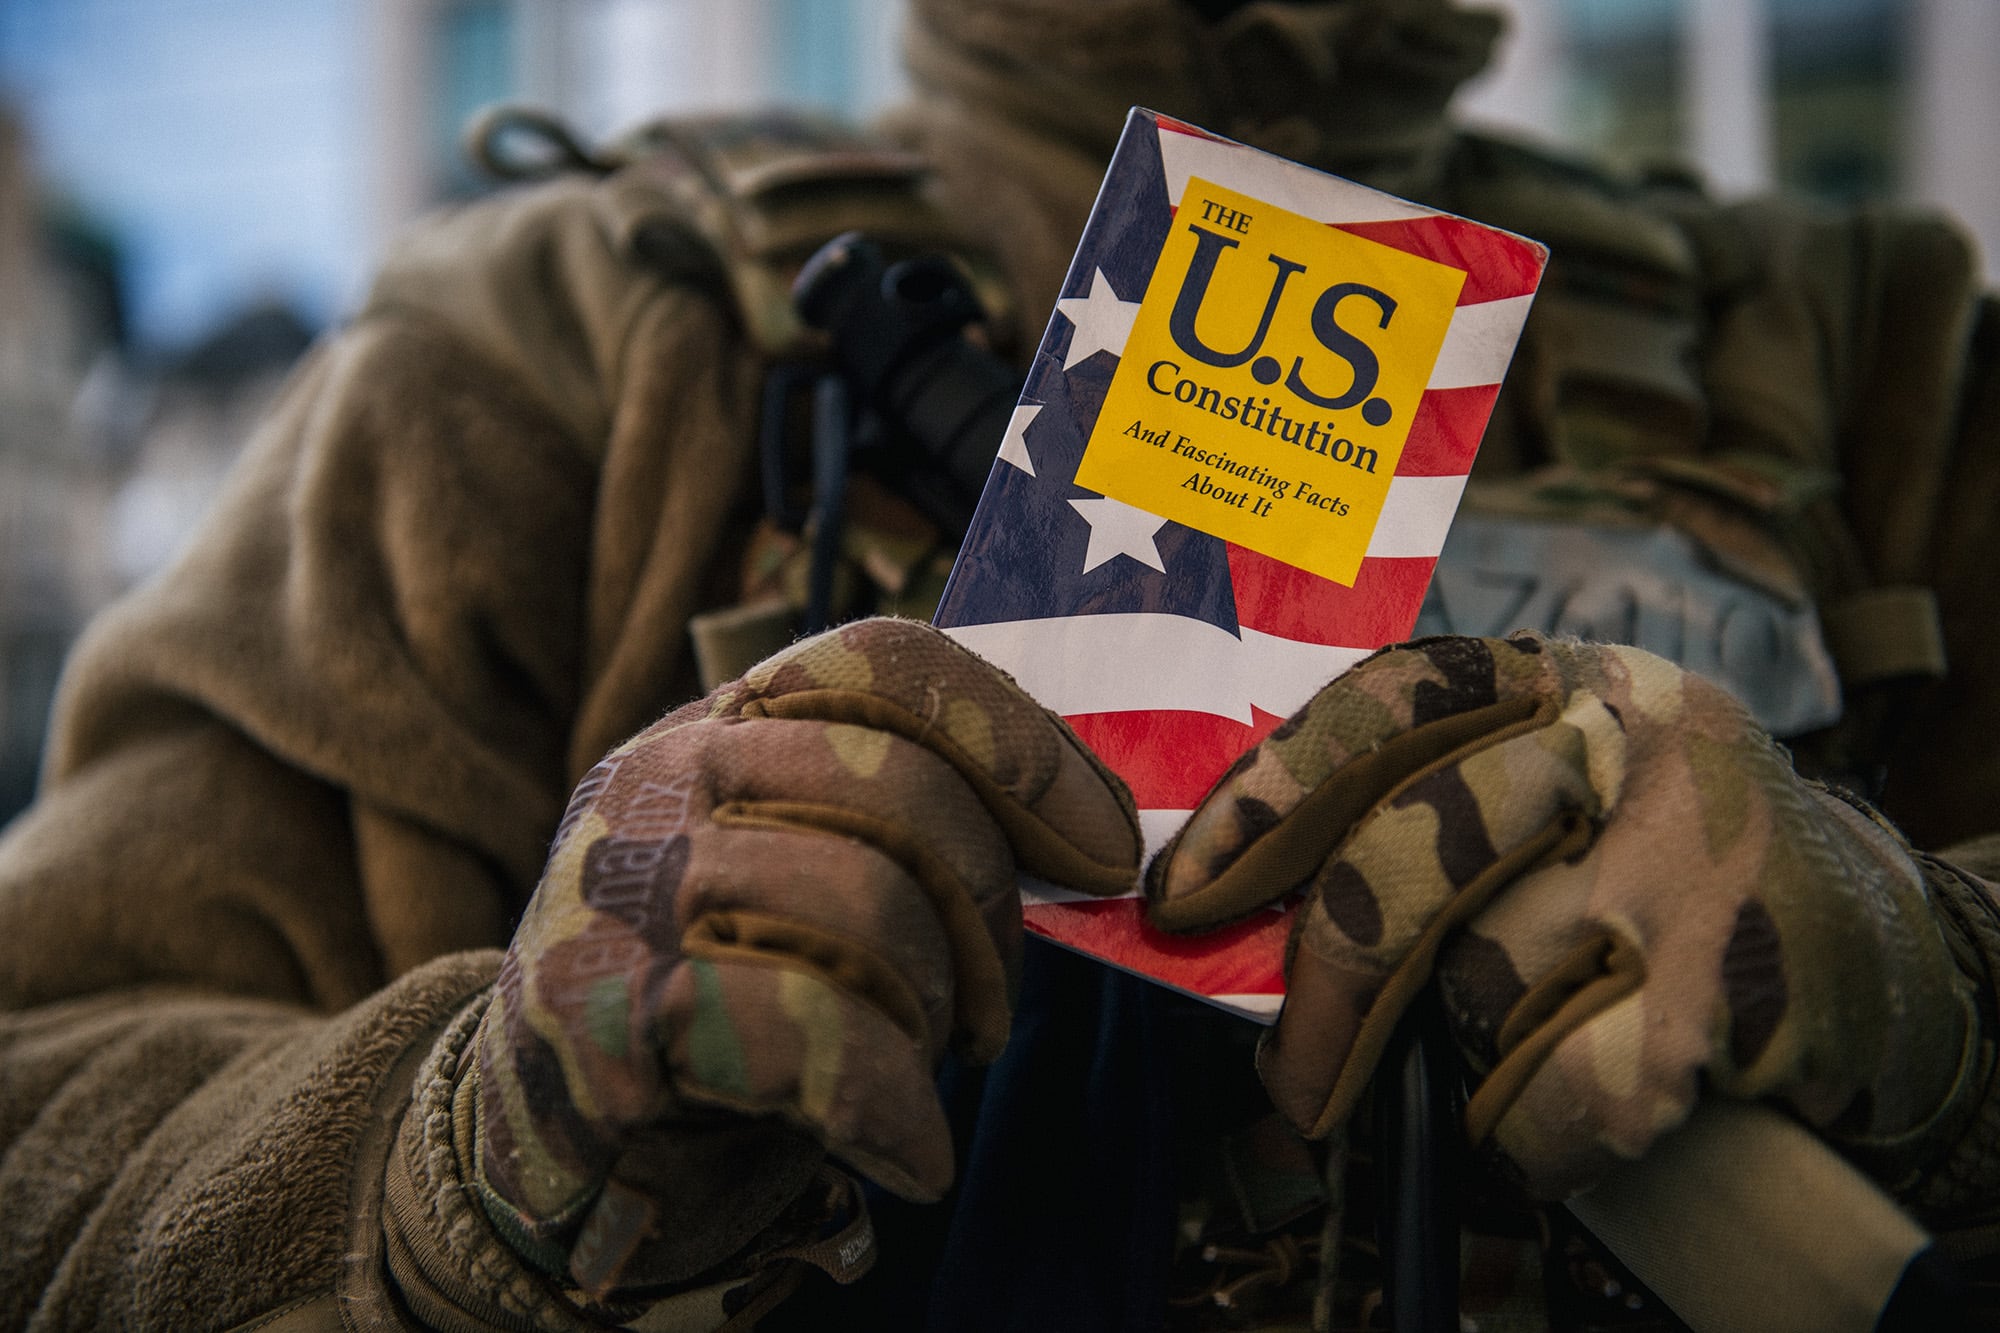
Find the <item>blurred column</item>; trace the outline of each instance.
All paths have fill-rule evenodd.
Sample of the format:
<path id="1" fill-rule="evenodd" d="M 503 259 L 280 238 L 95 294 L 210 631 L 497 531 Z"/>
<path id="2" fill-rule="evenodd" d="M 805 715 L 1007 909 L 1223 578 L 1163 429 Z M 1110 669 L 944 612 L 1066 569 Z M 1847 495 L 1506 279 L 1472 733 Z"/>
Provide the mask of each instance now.
<path id="1" fill-rule="evenodd" d="M 435 0 L 363 0 L 363 82 L 366 105 L 364 147 L 367 174 L 363 187 L 368 193 L 366 241 L 370 252 L 366 266 L 371 272 L 389 240 L 433 202 L 436 183 L 431 177 L 430 144 L 431 83 L 435 70 L 432 45 L 435 29 Z"/>
<path id="2" fill-rule="evenodd" d="M 1688 153 L 1717 193 L 1730 198 L 1771 188 L 1772 148 L 1770 21 L 1765 0 L 1686 0 L 1682 30 L 1681 97 Z"/>
<path id="3" fill-rule="evenodd" d="M 863 118 L 900 98 L 906 89 L 899 49 L 906 0 L 637 0 L 531 0 L 565 7 L 565 36 L 574 54 L 562 103 L 567 114 L 594 135 L 610 134 L 661 114 L 820 103 Z M 839 77 L 824 77 L 826 69 L 838 69 Z"/>
<path id="4" fill-rule="evenodd" d="M 1508 22 L 1494 65 L 1466 86 L 1457 101 L 1456 110 L 1472 122 L 1553 143 L 1572 143 L 1576 137 L 1569 122 L 1571 66 L 1562 5 L 1559 0 L 1506 0 L 1497 6 Z"/>
<path id="5" fill-rule="evenodd" d="M 517 80 L 516 97 L 525 102 L 556 109 L 568 108 L 576 102 L 578 85 L 583 81 L 583 34 L 589 23 L 591 6 L 572 0 L 513 0 L 513 62 Z"/>
<path id="6" fill-rule="evenodd" d="M 696 106 L 733 109 L 763 106 L 785 101 L 785 91 L 779 85 L 781 35 L 778 31 L 778 6 L 774 0 L 735 0 L 719 5 L 700 0 L 680 0 L 693 33 L 685 53 L 699 74 L 689 85 L 700 89 L 693 99 Z"/>
<path id="7" fill-rule="evenodd" d="M 851 110 L 859 117 L 868 117 L 904 99 L 910 86 L 902 61 L 902 39 L 908 0 L 855 0 L 854 26 L 855 104 Z"/>
<path id="8" fill-rule="evenodd" d="M 2000 4 L 1993 0 L 1911 0 L 1910 64 L 1905 81 L 1909 99 L 1907 134 L 1908 190 L 1916 198 L 1955 214 L 1979 239 L 1988 282 L 2000 283 L 2000 148 L 1996 148 L 1996 134 L 2000 134 Z"/>
<path id="9" fill-rule="evenodd" d="M 592 74 L 580 80 L 580 102 L 573 113 L 596 134 L 615 133 L 668 107 L 684 94 L 682 84 L 685 59 L 679 51 L 686 39 L 684 6 L 671 0 L 604 0 L 597 8 L 588 51 Z"/>
<path id="10" fill-rule="evenodd" d="M 622 127 L 663 112 L 743 108 L 776 101 L 777 37 L 772 0 L 605 0 L 597 39 L 596 80 L 605 128 Z"/>

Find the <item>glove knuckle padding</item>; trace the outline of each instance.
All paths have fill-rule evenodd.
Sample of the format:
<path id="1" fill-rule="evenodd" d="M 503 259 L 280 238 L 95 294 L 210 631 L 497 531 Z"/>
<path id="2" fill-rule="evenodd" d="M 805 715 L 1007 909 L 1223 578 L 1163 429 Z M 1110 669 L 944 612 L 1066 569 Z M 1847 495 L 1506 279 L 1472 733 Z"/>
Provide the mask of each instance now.
<path id="1" fill-rule="evenodd" d="M 695 958 L 672 973 L 661 1008 L 679 1020 L 663 1022 L 659 1048 L 666 1067 L 699 1104 L 757 1113 L 781 1110 L 811 1126 L 849 1162 L 904 1197 L 928 1201 L 940 1197 L 953 1176 L 949 1131 L 931 1086 L 931 1063 L 879 1009 L 808 970 Z M 743 1023 L 742 1015 L 762 1016 L 763 1021 Z"/>
<path id="2" fill-rule="evenodd" d="M 677 710 L 609 754 L 578 786 L 507 960 L 480 1042 L 482 1176 L 490 1208 L 533 1237 L 563 1234 L 616 1172 L 646 1174 L 618 1154 L 681 1115 L 718 1109 L 781 1117 L 809 1128 L 835 1153 L 908 1198 L 936 1198 L 952 1179 L 950 1139 L 931 1079 L 937 1059 L 953 1041 L 973 1059 L 992 1058 L 1006 1041 L 1021 934 L 1015 864 L 1079 889 L 1129 887 L 1139 844 L 1129 794 L 1060 723 L 999 673 L 925 625 L 875 620 L 801 642 L 709 696 Z"/>
<path id="3" fill-rule="evenodd" d="M 1522 988 L 1507 1006 L 1516 1010 L 1559 964 L 1558 951 L 1594 932 L 1610 942 L 1601 968 L 1574 981 L 1577 996 L 1595 986 L 1594 1005 L 1573 1007 L 1566 1023 L 1523 1024 L 1494 1044 L 1498 1061 L 1469 1111 L 1471 1132 L 1493 1139 L 1540 1193 L 1557 1198 L 1583 1187 L 1617 1162 L 1641 1155 L 1661 1133 L 1684 1120 L 1703 1087 L 1740 1099 L 1778 1098 L 1820 1129 L 1840 1124 L 1893 1138 L 1920 1129 L 1946 1098 L 1970 1029 L 1960 981 L 1929 913 L 1920 875 L 1897 838 L 1846 803 L 1799 780 L 1781 754 L 1721 691 L 1687 676 L 1671 710 L 1627 709 L 1632 753 L 1620 808 L 1585 859 L 1536 871 L 1476 923 L 1473 936 L 1498 947 L 1488 961 L 1488 1012 L 1511 991 L 1503 959 Z"/>
<path id="4" fill-rule="evenodd" d="M 1425 765 L 1395 786 L 1356 821 L 1312 883 L 1291 944 L 1287 1009 L 1260 1055 L 1266 1079 L 1283 1110 L 1322 1134 L 1352 1111 L 1405 1006 L 1428 980 L 1442 941 L 1529 869 L 1582 852 L 1607 808 L 1606 794 L 1592 780 L 1616 772 L 1624 746 L 1622 728 L 1598 699 L 1583 695 L 1549 719 L 1550 708 L 1537 708 L 1526 727 L 1514 723 Z"/>
<path id="5" fill-rule="evenodd" d="M 713 959 L 732 951 L 767 962 L 792 957 L 881 1008 L 908 1039 L 922 1044 L 933 1057 L 941 1053 L 942 1037 L 955 1031 L 958 975 L 975 977 L 970 989 L 976 994 L 983 979 L 1004 1011 L 1001 959 L 1013 956 L 1013 939 L 994 911 L 985 912 L 986 931 L 960 929 L 972 959 L 969 972 L 954 962 L 954 942 L 925 890 L 898 861 L 868 843 L 773 821 L 718 828 L 697 839 L 677 906 L 684 953 Z M 981 934 L 1004 941 L 997 953 Z"/>
<path id="6" fill-rule="evenodd" d="M 1898 837 L 1843 801 L 1804 782 L 1728 694 L 1645 652 L 1524 637 L 1508 641 L 1432 640 L 1375 656 L 1329 687 L 1220 784 L 1147 876 L 1156 905 L 1215 905 L 1214 885 L 1260 877 L 1265 898 L 1303 884 L 1309 891 L 1290 946 L 1287 1004 L 1259 1059 L 1275 1101 L 1300 1124 L 1323 1133 L 1350 1113 L 1406 1003 L 1439 971 L 1448 1015 L 1480 1082 L 1468 1110 L 1468 1131 L 1494 1140 L 1537 1193 L 1560 1198 L 1684 1119 L 1701 1087 L 1743 1098 L 1779 1097 L 1817 1126 L 1860 1121 L 1886 1139 L 1918 1131 L 1949 1093 L 1969 1030 L 1964 989 L 1929 913 L 1920 876 Z M 1227 906 L 1240 911 L 1251 895 L 1242 882 Z"/>
<path id="7" fill-rule="evenodd" d="M 759 665 L 735 689 L 720 691 L 717 706 L 737 709 L 746 715 L 846 721 L 902 736 L 939 754 L 969 782 L 1007 835 L 1024 869 L 1084 892 L 1119 893 L 1132 887 L 1140 846 L 1131 798 L 1124 786 L 1056 716 L 1028 697 L 1011 679 L 931 627 L 917 622 L 880 619 L 860 622 L 801 643 Z"/>
<path id="8" fill-rule="evenodd" d="M 1202 929 L 1244 916 L 1310 879 L 1352 825 L 1412 774 L 1454 755 L 1463 745 L 1485 743 L 1539 725 L 1552 710 L 1530 687 L 1536 676 L 1510 660 L 1526 655 L 1510 643 L 1495 651 L 1482 640 L 1436 639 L 1377 653 L 1324 689 L 1228 771 L 1148 871 L 1152 919 L 1167 930 Z"/>
<path id="9" fill-rule="evenodd" d="M 696 723 L 662 737 L 661 748 L 704 777 L 702 827 L 696 835 L 703 875 L 692 877 L 698 889 L 678 899 L 684 927 L 713 902 L 705 887 L 716 882 L 742 900 L 745 910 L 787 910 L 796 901 L 806 913 L 822 913 L 846 887 L 874 890 L 845 902 L 860 913 L 846 917 L 849 931 L 874 939 L 900 934 L 912 920 L 939 919 L 956 943 L 966 975 L 991 989 L 1005 986 L 998 964 L 989 965 L 997 931 L 1011 963 L 1014 880 L 1011 849 L 968 785 L 939 757 L 894 735 L 844 724 L 763 719 Z M 1005 1001 L 995 989 L 986 999 Z"/>

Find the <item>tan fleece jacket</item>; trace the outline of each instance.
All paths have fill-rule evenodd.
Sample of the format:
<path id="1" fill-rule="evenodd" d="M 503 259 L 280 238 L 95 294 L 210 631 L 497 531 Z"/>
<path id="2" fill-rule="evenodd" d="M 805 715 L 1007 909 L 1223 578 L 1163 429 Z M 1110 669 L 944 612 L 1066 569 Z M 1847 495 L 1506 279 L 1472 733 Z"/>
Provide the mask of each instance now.
<path id="1" fill-rule="evenodd" d="M 65 681 L 44 798 L 0 842 L 0 1188 L 9 1215 L 0 1249 L 0 1327 L 224 1327 L 336 1285 L 362 1302 L 381 1296 L 383 1276 L 344 1264 L 370 1217 L 348 1198 L 381 1173 L 414 1070 L 395 1066 L 489 979 L 500 946 L 532 888 L 569 786 L 604 750 L 691 693 L 684 633 L 741 493 L 757 371 L 724 310 L 704 293 L 667 281 L 634 257 L 633 231 L 661 205 L 640 174 L 557 184 L 437 219 L 398 252 L 354 325 L 318 349 L 244 459 L 206 532 L 173 570 L 92 628 Z"/>

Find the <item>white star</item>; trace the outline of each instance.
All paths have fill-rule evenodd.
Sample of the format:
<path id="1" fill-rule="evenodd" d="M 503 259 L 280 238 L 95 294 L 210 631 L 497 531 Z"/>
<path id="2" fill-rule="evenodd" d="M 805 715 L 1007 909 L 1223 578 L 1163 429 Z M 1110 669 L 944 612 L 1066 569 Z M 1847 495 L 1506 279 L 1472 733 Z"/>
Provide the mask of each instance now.
<path id="1" fill-rule="evenodd" d="M 1014 465 L 1032 477 L 1036 473 L 1025 440 L 1025 430 L 1042 410 L 1042 405 L 1021 404 L 1015 408 L 1006 429 L 997 455 L 998 459 Z"/>
<path id="2" fill-rule="evenodd" d="M 1141 304 L 1119 299 L 1101 269 L 1094 269 L 1090 293 L 1087 297 L 1058 299 L 1057 308 L 1073 325 L 1074 333 L 1063 363 L 1065 371 L 1101 349 L 1121 356 Z"/>
<path id="3" fill-rule="evenodd" d="M 1073 499 L 1068 502 L 1089 524 L 1091 529 L 1082 572 L 1088 572 L 1122 553 L 1165 573 L 1165 566 L 1153 537 L 1165 523 L 1165 519 L 1111 498 Z"/>

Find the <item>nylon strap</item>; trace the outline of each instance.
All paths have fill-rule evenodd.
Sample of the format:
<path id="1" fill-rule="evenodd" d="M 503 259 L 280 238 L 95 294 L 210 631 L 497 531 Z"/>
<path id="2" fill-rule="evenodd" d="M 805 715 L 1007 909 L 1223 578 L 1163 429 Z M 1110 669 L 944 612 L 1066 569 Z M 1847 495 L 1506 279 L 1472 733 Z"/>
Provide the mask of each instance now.
<path id="1" fill-rule="evenodd" d="M 1944 677 L 1947 667 L 1944 639 L 1936 596 L 1930 588 L 1904 585 L 1878 587 L 1853 594 L 1822 610 L 1823 635 L 1846 684 L 1857 686 L 1903 677 Z"/>
<path id="2" fill-rule="evenodd" d="M 229 1333 L 344 1333 L 345 1329 L 339 1311 L 339 1301 L 332 1292 L 320 1296 L 308 1298 L 234 1327 Z"/>
<path id="3" fill-rule="evenodd" d="M 631 176 L 672 201 L 665 215 L 648 209 L 643 249 L 666 259 L 683 253 L 687 239 L 720 264 L 746 333 L 769 355 L 792 354 L 815 341 L 793 308 L 790 287 L 800 265 L 821 244 L 844 231 L 862 231 L 887 246 L 910 251 L 944 251 L 958 255 L 990 316 L 1008 313 L 1007 293 L 996 267 L 956 245 L 956 231 L 927 196 L 928 165 L 909 151 L 824 118 L 795 113 L 773 112 L 672 118 L 649 124 L 609 150 Z"/>
<path id="4" fill-rule="evenodd" d="M 696 615 L 690 619 L 689 629 L 703 690 L 710 691 L 745 674 L 749 668 L 785 647 L 798 634 L 798 609 L 785 601 L 769 601 L 753 604 L 728 607 Z"/>
<path id="5" fill-rule="evenodd" d="M 1716 1100 L 1700 1102 L 1688 1123 L 1661 1140 L 1646 1155 L 1567 1203 L 1570 1210 L 1696 1333 L 1871 1333 L 1910 1261 L 1931 1242 L 1925 1232 L 1866 1178 L 1801 1126 L 1765 1107 Z"/>

